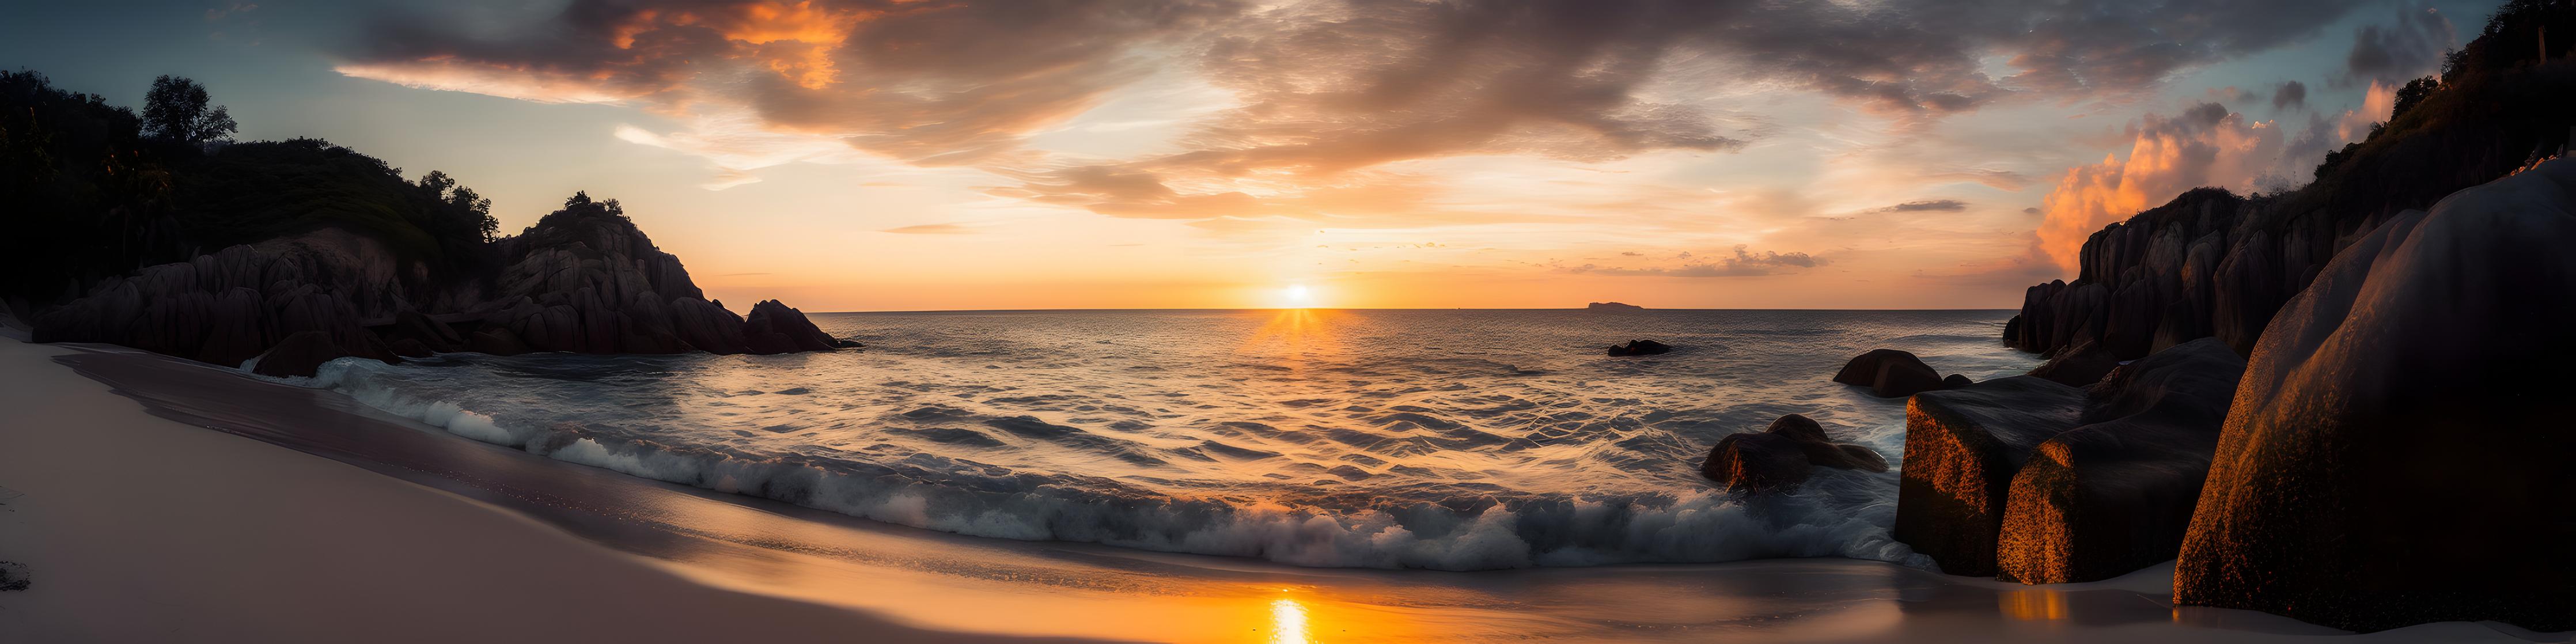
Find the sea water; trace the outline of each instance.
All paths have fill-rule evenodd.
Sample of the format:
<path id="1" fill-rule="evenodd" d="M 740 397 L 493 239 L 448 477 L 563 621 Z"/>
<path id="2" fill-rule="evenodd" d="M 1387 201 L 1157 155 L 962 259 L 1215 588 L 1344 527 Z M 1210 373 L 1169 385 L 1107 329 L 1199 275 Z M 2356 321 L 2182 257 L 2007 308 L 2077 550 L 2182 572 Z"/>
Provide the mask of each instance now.
<path id="1" fill-rule="evenodd" d="M 989 537 L 1092 542 L 1165 551 L 1255 557 L 1303 566 L 1414 567 L 1456 570 L 1835 555 L 1927 566 L 1930 561 L 1890 538 L 1898 473 L 1824 469 L 1791 493 L 1729 496 L 1696 471 L 1716 440 L 1795 412 L 1819 420 L 1836 440 L 1866 445 L 1896 463 L 1903 450 L 1904 401 L 1829 382 L 1844 360 L 1874 347 L 1909 349 L 1941 371 L 1981 380 L 2024 372 L 2038 361 L 1997 341 L 2007 311 L 1204 310 L 814 314 L 824 332 L 865 342 L 867 349 L 768 356 L 443 355 L 394 365 L 344 358 L 299 385 L 331 388 L 462 437 L 652 479 L 778 500 L 904 525 Z M 1676 347 L 1657 357 L 1607 357 L 1606 346 L 1642 337 Z"/>

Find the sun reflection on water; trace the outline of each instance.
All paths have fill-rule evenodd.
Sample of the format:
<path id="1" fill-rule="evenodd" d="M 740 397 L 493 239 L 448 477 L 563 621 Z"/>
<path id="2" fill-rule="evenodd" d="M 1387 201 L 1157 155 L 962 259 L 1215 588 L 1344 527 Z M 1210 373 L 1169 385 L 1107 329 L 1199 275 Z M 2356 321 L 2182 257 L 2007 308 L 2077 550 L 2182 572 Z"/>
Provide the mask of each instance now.
<path id="1" fill-rule="evenodd" d="M 1306 644 L 1311 641 L 1309 637 L 1308 612 L 1304 605 L 1292 598 L 1282 597 L 1272 601 L 1270 607 L 1272 626 L 1271 634 L 1268 640 L 1271 644 Z"/>

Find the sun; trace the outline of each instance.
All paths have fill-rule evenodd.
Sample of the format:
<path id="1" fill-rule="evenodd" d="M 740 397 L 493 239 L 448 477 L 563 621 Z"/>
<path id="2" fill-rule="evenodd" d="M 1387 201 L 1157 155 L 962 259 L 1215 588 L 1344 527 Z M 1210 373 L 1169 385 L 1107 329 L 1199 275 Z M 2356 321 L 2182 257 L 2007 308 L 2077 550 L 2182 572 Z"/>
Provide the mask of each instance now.
<path id="1" fill-rule="evenodd" d="M 1292 308 L 1304 308 L 1312 306 L 1315 302 L 1314 291 L 1307 286 L 1302 284 L 1293 284 L 1282 289 L 1283 303 Z"/>

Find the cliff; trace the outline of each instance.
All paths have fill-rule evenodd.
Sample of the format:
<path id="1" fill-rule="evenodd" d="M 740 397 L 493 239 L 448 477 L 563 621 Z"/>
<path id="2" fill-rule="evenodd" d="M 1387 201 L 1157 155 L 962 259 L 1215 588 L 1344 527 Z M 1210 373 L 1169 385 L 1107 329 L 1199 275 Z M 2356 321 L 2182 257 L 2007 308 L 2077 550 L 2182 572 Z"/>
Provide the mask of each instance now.
<path id="1" fill-rule="evenodd" d="M 2383 129 L 2327 159 L 2313 183 L 2293 192 L 2248 198 L 2212 188 L 2197 189 L 2093 234 L 2082 246 L 2076 279 L 2032 286 L 2004 334 L 2008 346 L 2048 354 L 2090 340 L 2121 359 L 2133 359 L 2201 337 L 2217 337 L 2240 354 L 2248 354 L 2281 305 L 2304 290 L 2331 259 L 2402 211 L 2430 207 L 2443 196 L 2495 179 L 2567 146 L 2576 117 L 2576 63 L 2567 59 L 2576 38 L 2563 39 L 2543 53 L 2534 34 L 2546 25 L 2576 34 L 2576 9 L 2516 1 L 2499 10 L 2481 37 L 2453 55 L 2434 89 L 2419 100 L 2401 100 Z"/>

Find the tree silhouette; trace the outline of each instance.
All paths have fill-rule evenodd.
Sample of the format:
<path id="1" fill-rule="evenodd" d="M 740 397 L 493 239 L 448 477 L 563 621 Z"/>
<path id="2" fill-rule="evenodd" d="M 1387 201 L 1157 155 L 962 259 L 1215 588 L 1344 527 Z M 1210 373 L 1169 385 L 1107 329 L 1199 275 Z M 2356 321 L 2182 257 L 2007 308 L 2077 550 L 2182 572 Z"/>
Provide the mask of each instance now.
<path id="1" fill-rule="evenodd" d="M 142 117 L 144 134 L 151 137 L 193 144 L 214 141 L 229 140 L 237 125 L 223 106 L 209 106 L 210 98 L 204 87 L 192 80 L 182 77 L 163 75 L 156 78 L 151 89 L 147 94 Z"/>

